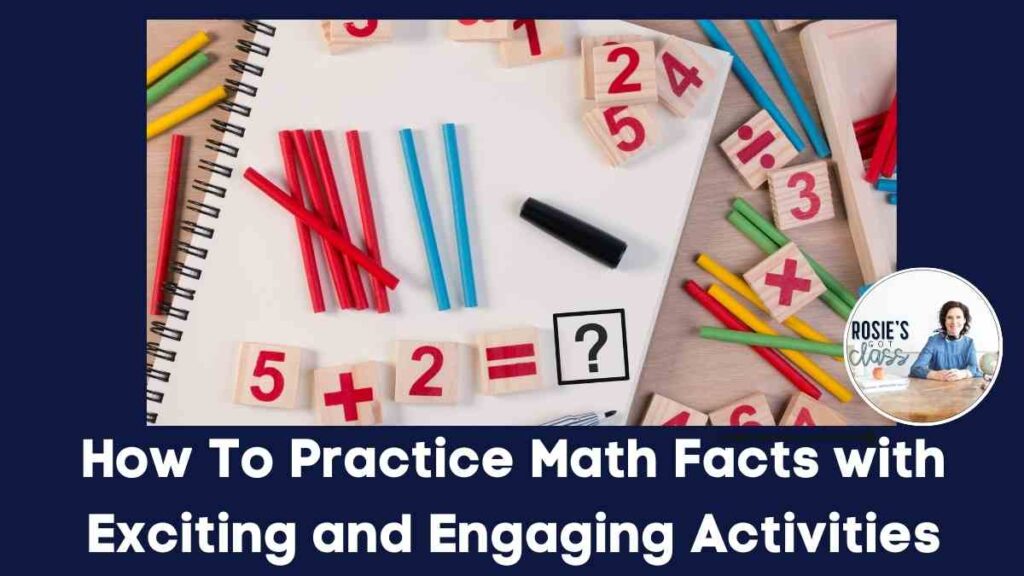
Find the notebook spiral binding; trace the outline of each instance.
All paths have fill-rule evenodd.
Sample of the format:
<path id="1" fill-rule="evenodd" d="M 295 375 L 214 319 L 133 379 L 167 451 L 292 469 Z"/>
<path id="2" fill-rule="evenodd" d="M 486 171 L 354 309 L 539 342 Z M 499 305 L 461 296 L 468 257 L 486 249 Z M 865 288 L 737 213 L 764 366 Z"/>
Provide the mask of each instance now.
<path id="1" fill-rule="evenodd" d="M 150 322 L 150 332 L 160 337 L 160 342 L 147 342 L 147 382 L 146 395 L 147 405 L 146 420 L 148 424 L 156 424 L 159 415 L 157 406 L 163 402 L 167 390 L 154 389 L 151 385 L 154 381 L 169 384 L 171 380 L 171 371 L 156 368 L 153 361 L 174 362 L 177 353 L 167 347 L 181 341 L 185 331 L 170 325 L 173 319 L 175 325 L 188 319 L 189 311 L 181 306 L 196 298 L 196 290 L 185 285 L 191 280 L 199 280 L 202 270 L 179 260 L 171 264 L 172 280 L 165 283 L 163 290 L 167 300 L 161 304 L 161 311 L 167 318 Z M 235 98 L 239 95 L 257 97 L 258 87 L 252 82 L 263 76 L 265 68 L 257 62 L 269 56 L 272 48 L 266 42 L 276 34 L 275 26 L 256 20 L 244 20 L 243 29 L 253 35 L 252 39 L 239 38 L 233 47 L 243 54 L 241 58 L 232 58 L 230 68 L 241 75 L 241 79 L 225 79 L 224 86 L 234 97 L 219 104 L 219 108 L 233 115 L 233 119 L 248 118 L 253 110 L 250 106 L 239 103 Z M 181 229 L 191 232 L 193 240 L 213 238 L 215 229 L 197 222 L 199 217 L 218 219 L 222 210 L 216 205 L 216 199 L 225 199 L 227 188 L 208 179 L 231 178 L 234 168 L 223 163 L 225 158 L 237 158 L 240 147 L 220 140 L 207 139 L 204 147 L 220 154 L 219 162 L 203 159 L 198 160 L 198 168 L 210 172 L 207 182 L 196 178 L 190 187 L 204 194 L 202 201 L 189 199 L 186 203 L 187 214 L 182 215 Z M 214 119 L 211 124 L 212 128 L 227 137 L 244 138 L 245 127 L 229 121 Z M 179 239 L 176 250 L 183 255 L 205 261 L 209 249 Z M 187 219 L 194 214 L 196 219 Z"/>

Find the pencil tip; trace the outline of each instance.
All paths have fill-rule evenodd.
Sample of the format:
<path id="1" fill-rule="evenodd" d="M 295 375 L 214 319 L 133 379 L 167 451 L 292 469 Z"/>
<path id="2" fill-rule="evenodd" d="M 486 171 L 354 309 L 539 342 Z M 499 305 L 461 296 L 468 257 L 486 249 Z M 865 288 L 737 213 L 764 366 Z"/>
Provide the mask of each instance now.
<path id="1" fill-rule="evenodd" d="M 615 415 L 617 412 L 616 410 L 612 410 L 604 413 L 604 417 L 607 418 Z"/>

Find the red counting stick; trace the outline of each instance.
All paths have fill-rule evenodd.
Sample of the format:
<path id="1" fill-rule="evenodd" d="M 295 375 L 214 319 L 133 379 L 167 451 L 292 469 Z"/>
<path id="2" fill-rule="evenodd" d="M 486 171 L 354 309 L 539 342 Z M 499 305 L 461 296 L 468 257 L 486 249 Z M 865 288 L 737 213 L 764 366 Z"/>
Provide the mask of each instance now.
<path id="1" fill-rule="evenodd" d="M 179 134 L 172 134 L 171 145 L 165 191 L 165 200 L 163 209 L 157 259 L 149 311 L 151 315 L 161 314 L 161 305 L 163 298 L 163 286 L 167 277 L 168 261 L 171 250 L 171 244 L 173 239 L 177 212 L 180 184 L 184 137 Z"/>
<path id="2" fill-rule="evenodd" d="M 885 112 L 866 118 L 854 122 L 854 127 L 855 133 L 859 135 L 864 132 L 880 129 L 884 122 L 886 116 Z"/>
<path id="3" fill-rule="evenodd" d="M 325 312 L 325 305 L 318 268 L 316 262 L 312 242 L 312 237 L 308 226 L 302 223 L 300 219 L 296 218 L 296 225 L 300 249 L 313 311 L 315 313 Z M 289 131 L 280 131 L 279 138 L 286 177 L 287 186 L 292 196 L 298 203 L 303 204 L 301 190 L 296 163 L 294 144 Z"/>
<path id="4" fill-rule="evenodd" d="M 872 184 L 876 183 L 885 163 L 890 147 L 894 146 L 897 126 L 897 103 L 896 96 L 894 96 L 881 131 L 878 138 L 865 179 Z"/>
<path id="5" fill-rule="evenodd" d="M 816 399 L 820 398 L 822 392 L 788 363 L 780 353 L 775 350 L 758 346 L 751 346 L 752 349 L 795 385 L 798 389 Z M 750 328 L 745 325 L 723 306 L 709 295 L 695 281 L 689 280 L 682 285 L 684 290 L 729 329 L 751 332 Z"/>
<path id="6" fill-rule="evenodd" d="M 353 245 L 350 241 L 346 240 L 324 220 L 298 203 L 279 187 L 254 169 L 250 167 L 245 170 L 244 177 L 282 207 L 323 237 L 334 248 L 350 257 L 369 274 L 380 281 L 388 288 L 393 289 L 397 287 L 399 279 L 373 259 Z"/>
<path id="7" fill-rule="evenodd" d="M 344 238 L 351 239 L 333 170 L 322 130 L 313 130 L 312 135 L 313 147 L 320 173 L 324 184 L 333 224 Z M 366 295 L 358 268 L 349 257 L 342 255 L 350 290 L 353 298 L 355 308 L 362 311 L 368 307 Z"/>
<path id="8" fill-rule="evenodd" d="M 298 156 L 307 189 L 315 211 L 324 220 L 333 227 L 331 216 L 321 188 L 317 171 L 311 156 L 305 132 L 301 130 L 293 130 L 291 134 Z M 349 290 L 349 284 L 345 269 L 339 254 L 328 246 L 326 240 L 322 238 L 323 244 L 323 251 L 326 256 L 329 272 L 338 302 L 342 309 L 348 309 L 353 307 L 352 296 Z"/>
<path id="9" fill-rule="evenodd" d="M 892 176 L 896 167 L 897 157 L 897 139 L 894 134 L 893 140 L 890 146 L 882 167 L 882 175 L 888 178 Z"/>
<path id="10" fill-rule="evenodd" d="M 376 262 L 381 263 L 381 257 L 370 194 L 364 163 L 359 132 L 354 129 L 346 133 L 349 155 L 357 196 L 363 233 L 367 252 Z M 378 280 L 371 278 L 371 286 L 373 290 L 376 310 L 381 313 L 387 313 L 390 309 L 387 293 L 384 287 Z"/>

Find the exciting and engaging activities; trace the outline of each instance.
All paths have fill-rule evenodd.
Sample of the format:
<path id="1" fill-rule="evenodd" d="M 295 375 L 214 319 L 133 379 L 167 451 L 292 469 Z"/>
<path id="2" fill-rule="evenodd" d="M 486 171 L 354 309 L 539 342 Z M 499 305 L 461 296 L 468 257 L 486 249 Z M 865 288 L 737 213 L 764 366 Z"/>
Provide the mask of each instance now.
<path id="1" fill-rule="evenodd" d="M 861 292 L 896 270 L 896 23 L 892 21 L 690 21 L 656 22 L 464 19 L 428 21 L 377 20 L 150 22 L 147 78 L 150 313 L 145 417 L 155 425 L 469 425 L 822 426 L 887 423 L 844 368 L 844 329 Z"/>

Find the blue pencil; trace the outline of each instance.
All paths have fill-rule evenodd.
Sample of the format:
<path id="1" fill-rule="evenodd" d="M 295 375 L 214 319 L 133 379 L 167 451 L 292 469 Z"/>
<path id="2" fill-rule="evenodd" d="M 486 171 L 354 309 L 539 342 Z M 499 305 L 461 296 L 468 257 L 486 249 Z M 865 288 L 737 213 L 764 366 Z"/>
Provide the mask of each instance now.
<path id="1" fill-rule="evenodd" d="M 714 23 L 709 20 L 696 20 L 698 25 L 709 39 L 717 48 L 728 52 L 733 56 L 732 68 L 759 106 L 767 110 L 798 152 L 802 152 L 806 146 L 793 127 L 784 116 L 758 82 L 753 74 Z"/>
<path id="2" fill-rule="evenodd" d="M 454 217 L 455 230 L 464 299 L 464 305 L 469 308 L 477 307 L 477 302 L 474 273 L 472 260 L 461 171 L 456 128 L 454 124 L 447 123 L 442 126 L 442 131 L 446 149 L 446 154 Z"/>
<path id="3" fill-rule="evenodd" d="M 446 283 L 442 267 L 429 208 L 421 175 L 412 131 L 408 129 L 401 129 L 400 134 L 408 176 L 418 219 L 438 308 L 440 311 L 448 310 L 450 306 Z"/>
<path id="4" fill-rule="evenodd" d="M 807 107 L 781 57 L 764 28 L 759 20 L 746 20 L 753 35 L 809 138 L 817 155 L 822 158 L 828 158 L 831 153 L 828 145 Z"/>
<path id="5" fill-rule="evenodd" d="M 876 189 L 882 192 L 893 193 L 893 194 L 897 193 L 897 180 L 893 179 L 888 179 L 880 178 L 876 184 Z"/>
<path id="6" fill-rule="evenodd" d="M 896 205 L 898 202 L 898 197 L 896 193 L 889 193 L 887 196 L 887 202 L 892 205 Z"/>

